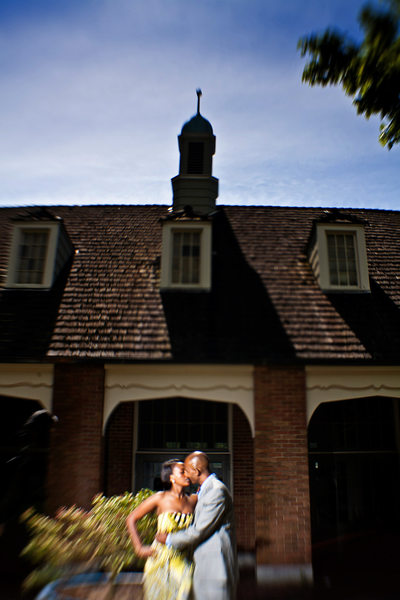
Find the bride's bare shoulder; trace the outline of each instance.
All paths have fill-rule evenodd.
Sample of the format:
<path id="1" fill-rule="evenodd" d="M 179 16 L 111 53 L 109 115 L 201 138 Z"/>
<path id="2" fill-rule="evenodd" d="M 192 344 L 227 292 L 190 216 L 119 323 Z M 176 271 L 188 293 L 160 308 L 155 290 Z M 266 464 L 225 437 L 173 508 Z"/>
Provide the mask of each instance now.
<path id="1" fill-rule="evenodd" d="M 162 509 L 168 505 L 171 501 L 171 494 L 167 491 L 161 491 L 156 493 L 157 497 L 157 502 L 161 513 Z"/>

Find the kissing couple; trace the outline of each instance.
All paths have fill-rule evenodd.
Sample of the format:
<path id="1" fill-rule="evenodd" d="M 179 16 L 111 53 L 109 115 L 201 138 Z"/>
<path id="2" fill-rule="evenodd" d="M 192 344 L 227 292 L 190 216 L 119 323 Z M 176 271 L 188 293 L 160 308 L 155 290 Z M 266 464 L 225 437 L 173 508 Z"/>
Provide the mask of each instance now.
<path id="1" fill-rule="evenodd" d="M 135 551 L 138 556 L 147 558 L 143 576 L 144 600 L 231 600 L 235 598 L 237 579 L 237 564 L 232 497 L 227 487 L 210 470 L 209 459 L 205 453 L 197 451 L 187 455 L 184 463 L 178 459 L 171 459 L 162 464 L 161 479 L 166 489 L 151 496 L 141 503 L 127 518 L 127 526 Z M 150 512 L 156 513 L 158 528 L 156 536 L 151 546 L 143 546 L 136 525 L 137 521 Z M 199 486 L 198 494 L 187 494 L 186 489 L 191 483 Z"/>

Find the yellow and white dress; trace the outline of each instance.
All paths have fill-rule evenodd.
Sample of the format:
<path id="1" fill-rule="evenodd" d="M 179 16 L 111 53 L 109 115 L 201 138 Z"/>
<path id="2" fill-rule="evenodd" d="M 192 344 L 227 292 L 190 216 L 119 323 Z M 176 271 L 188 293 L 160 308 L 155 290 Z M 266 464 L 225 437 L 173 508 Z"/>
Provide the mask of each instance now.
<path id="1" fill-rule="evenodd" d="M 161 544 L 155 540 L 152 545 L 155 550 L 154 554 L 147 559 L 144 570 L 143 584 L 145 600 L 186 600 L 189 598 L 192 584 L 193 564 L 183 553 L 174 549 Z M 159 515 L 157 520 L 158 532 L 167 533 L 175 532 L 188 527 L 192 521 L 194 515 L 177 512 L 164 512 Z"/>

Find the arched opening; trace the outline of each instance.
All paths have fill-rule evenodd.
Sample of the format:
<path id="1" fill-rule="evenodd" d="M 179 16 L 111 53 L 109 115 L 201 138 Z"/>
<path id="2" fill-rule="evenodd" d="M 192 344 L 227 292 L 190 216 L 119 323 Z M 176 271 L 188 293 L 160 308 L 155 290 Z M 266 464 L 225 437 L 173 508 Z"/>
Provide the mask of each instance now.
<path id="1" fill-rule="evenodd" d="M 20 516 L 28 507 L 33 506 L 38 510 L 42 510 L 45 498 L 45 487 L 48 458 L 50 425 L 43 426 L 36 421 L 28 421 L 33 414 L 43 408 L 38 401 L 21 398 L 10 397 L 1 395 L 0 400 L 1 411 L 0 428 L 0 479 L 1 483 L 0 506 L 0 523 L 2 527 L 2 533 L 0 537 L 0 576 L 8 577 L 14 574 L 25 576 L 27 568 L 19 553 L 27 542 L 27 534 L 24 527 L 20 522 Z"/>
<path id="2" fill-rule="evenodd" d="M 322 403 L 316 410 L 311 418 L 308 431 L 311 513 L 314 570 L 317 576 L 342 579 L 365 573 L 364 581 L 368 581 L 368 573 L 396 573 L 397 567 L 393 561 L 394 551 L 400 540 L 400 513 L 398 509 L 400 502 L 400 442 L 399 399 L 385 397 L 369 397 L 357 399 Z"/>
<path id="3" fill-rule="evenodd" d="M 109 416 L 105 429 L 105 475 L 104 490 L 107 495 L 120 494 L 127 490 L 136 491 L 142 487 L 159 488 L 160 467 L 163 461 L 172 457 L 183 458 L 193 449 L 205 450 L 210 457 L 212 470 L 229 485 L 234 494 L 238 547 L 240 551 L 253 551 L 255 542 L 254 526 L 254 450 L 251 428 L 246 415 L 238 405 L 179 397 L 164 399 L 120 402 Z"/>
<path id="4" fill-rule="evenodd" d="M 18 453 L 21 443 L 20 433 L 24 424 L 32 414 L 34 412 L 42 408 L 39 402 L 34 400 L 3 396 L 0 396 L 0 402 L 2 418 L 0 420 L 0 462 L 3 468 L 8 461 Z"/>
<path id="5" fill-rule="evenodd" d="M 161 488 L 159 477 L 162 463 L 172 457 L 183 459 L 191 450 L 203 450 L 209 455 L 212 468 L 221 479 L 230 485 L 231 481 L 231 409 L 228 403 L 216 402 L 179 397 L 170 398 L 121 403 L 115 408 L 108 421 L 105 432 L 105 488 L 108 493 L 120 493 L 128 489 L 136 491 L 144 487 L 157 490 Z"/>

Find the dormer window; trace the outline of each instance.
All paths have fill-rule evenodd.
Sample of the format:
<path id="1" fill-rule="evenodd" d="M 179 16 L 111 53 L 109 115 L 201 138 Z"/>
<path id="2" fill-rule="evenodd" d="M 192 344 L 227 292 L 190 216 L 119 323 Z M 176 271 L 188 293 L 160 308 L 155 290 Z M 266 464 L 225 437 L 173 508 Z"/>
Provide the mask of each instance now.
<path id="1" fill-rule="evenodd" d="M 50 288 L 59 273 L 72 253 L 72 245 L 60 221 L 29 221 L 18 222 L 14 225 L 14 229 L 9 260 L 9 264 L 6 287 L 17 288 Z"/>
<path id="2" fill-rule="evenodd" d="M 326 291 L 370 291 L 369 282 L 364 225 L 352 223 L 316 223 L 313 243 L 310 250 L 309 257 L 315 275 L 322 289 Z"/>
<path id="3" fill-rule="evenodd" d="M 167 221 L 163 223 L 162 259 L 161 266 L 161 289 L 168 289 L 209 290 L 211 286 L 211 223 L 203 220 L 197 221 Z"/>

